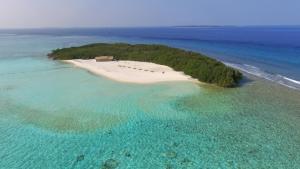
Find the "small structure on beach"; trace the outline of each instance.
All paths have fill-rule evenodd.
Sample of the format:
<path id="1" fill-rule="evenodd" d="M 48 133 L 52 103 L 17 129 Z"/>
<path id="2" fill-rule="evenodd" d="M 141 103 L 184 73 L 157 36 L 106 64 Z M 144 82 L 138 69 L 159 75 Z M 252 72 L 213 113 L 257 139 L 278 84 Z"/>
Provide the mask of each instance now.
<path id="1" fill-rule="evenodd" d="M 114 59 L 114 57 L 112 56 L 97 56 L 99 57 L 95 57 L 96 62 L 102 62 L 113 61 Z"/>

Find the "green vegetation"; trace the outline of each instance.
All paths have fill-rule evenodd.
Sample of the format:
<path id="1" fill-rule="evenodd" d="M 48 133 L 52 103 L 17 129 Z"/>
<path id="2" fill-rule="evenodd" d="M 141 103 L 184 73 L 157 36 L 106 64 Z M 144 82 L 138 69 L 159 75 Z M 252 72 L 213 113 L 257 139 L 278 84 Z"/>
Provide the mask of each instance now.
<path id="1" fill-rule="evenodd" d="M 240 72 L 232 68 L 228 67 L 222 63 L 216 60 L 195 52 L 187 51 L 175 48 L 173 48 L 161 45 L 147 45 L 141 44 L 137 45 L 123 44 L 125 43 L 109 44 L 100 43 L 98 44 L 92 44 L 84 46 L 78 47 L 74 47 L 54 50 L 53 52 L 49 54 L 50 58 L 61 60 L 78 59 L 93 59 L 97 56 L 105 56 L 103 55 L 114 56 L 118 60 L 126 60 L 139 61 L 150 62 L 163 65 L 167 65 L 177 71 L 182 71 L 186 74 L 191 76 L 203 82 L 214 84 L 224 87 L 233 87 L 237 85 L 242 76 Z"/>

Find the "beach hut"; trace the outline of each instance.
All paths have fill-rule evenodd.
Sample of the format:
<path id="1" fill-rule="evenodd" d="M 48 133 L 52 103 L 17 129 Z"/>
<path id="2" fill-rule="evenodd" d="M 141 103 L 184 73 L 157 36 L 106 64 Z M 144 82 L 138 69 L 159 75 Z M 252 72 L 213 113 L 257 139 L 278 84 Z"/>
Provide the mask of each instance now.
<path id="1" fill-rule="evenodd" d="M 114 59 L 114 57 L 112 56 L 97 56 L 99 57 L 95 57 L 96 62 L 100 62 L 113 61 Z"/>

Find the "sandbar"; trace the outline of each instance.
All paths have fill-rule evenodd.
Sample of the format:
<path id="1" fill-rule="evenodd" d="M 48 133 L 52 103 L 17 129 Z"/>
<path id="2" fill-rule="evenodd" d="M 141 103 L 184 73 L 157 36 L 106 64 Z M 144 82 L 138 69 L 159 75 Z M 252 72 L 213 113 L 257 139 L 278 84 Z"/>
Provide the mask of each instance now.
<path id="1" fill-rule="evenodd" d="M 164 65 L 160 65 L 148 62 L 128 61 L 118 61 L 98 62 L 94 59 L 85 60 L 81 59 L 75 59 L 73 60 L 64 60 L 64 62 L 70 63 L 78 67 L 89 71 L 95 74 L 103 76 L 120 82 L 133 83 L 147 84 L 152 83 L 166 82 L 177 81 L 183 81 L 198 82 L 198 80 L 194 79 L 187 75 L 182 72 L 176 71 L 169 67 Z"/>

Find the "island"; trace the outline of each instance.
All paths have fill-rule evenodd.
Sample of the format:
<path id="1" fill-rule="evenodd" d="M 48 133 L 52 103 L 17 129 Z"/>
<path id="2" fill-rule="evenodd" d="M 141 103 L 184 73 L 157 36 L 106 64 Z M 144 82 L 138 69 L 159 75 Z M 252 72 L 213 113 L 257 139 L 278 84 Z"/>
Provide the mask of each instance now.
<path id="1" fill-rule="evenodd" d="M 237 70 L 227 66 L 221 62 L 199 53 L 161 45 L 136 44 L 116 43 L 112 44 L 106 43 L 98 43 L 96 44 L 91 44 L 78 47 L 73 47 L 53 50 L 48 56 L 55 60 L 63 60 L 96 73 L 109 76 L 116 79 L 119 78 L 112 70 L 116 70 L 116 72 L 140 72 L 133 75 L 139 76 L 140 82 L 147 82 L 148 77 L 154 79 L 157 81 L 165 81 L 159 79 L 172 80 L 191 80 L 196 79 L 202 82 L 213 84 L 223 87 L 236 87 L 239 83 L 243 75 Z M 102 71 L 106 71 L 106 73 L 102 73 L 98 69 L 100 65 L 102 67 Z M 128 75 L 126 79 L 131 79 Z"/>

